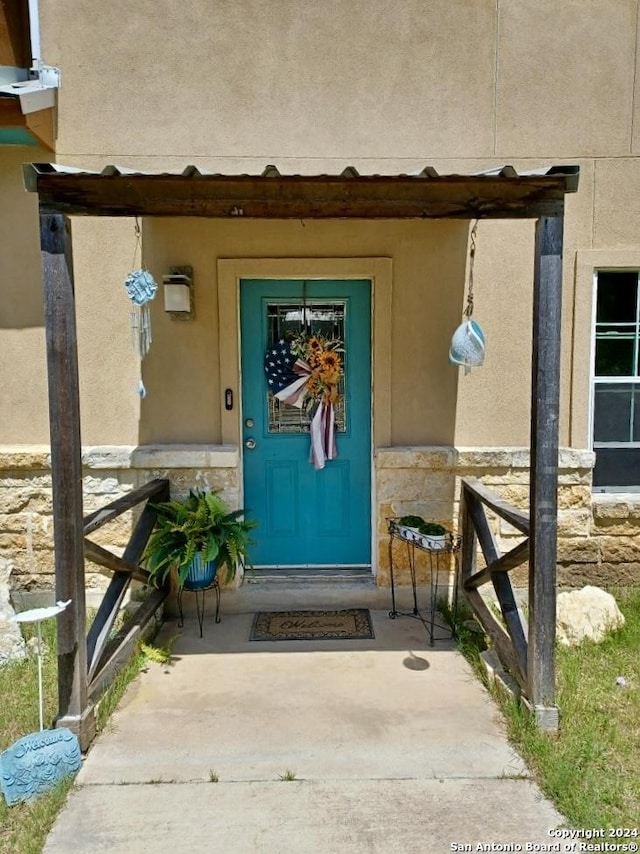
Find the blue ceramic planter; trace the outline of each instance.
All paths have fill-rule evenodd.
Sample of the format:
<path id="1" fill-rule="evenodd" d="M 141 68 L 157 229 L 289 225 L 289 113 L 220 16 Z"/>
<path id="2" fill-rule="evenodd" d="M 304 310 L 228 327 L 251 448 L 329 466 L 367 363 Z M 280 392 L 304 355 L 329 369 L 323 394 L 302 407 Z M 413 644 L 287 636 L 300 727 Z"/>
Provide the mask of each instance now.
<path id="1" fill-rule="evenodd" d="M 201 553 L 197 553 L 190 563 L 188 573 L 183 585 L 178 588 L 177 597 L 179 616 L 179 627 L 183 626 L 182 596 L 184 591 L 195 593 L 197 613 L 201 638 L 203 633 L 204 604 L 205 591 L 213 586 L 216 596 L 216 609 L 215 622 L 220 623 L 220 587 L 216 580 L 217 570 L 217 560 L 203 561 Z"/>
<path id="2" fill-rule="evenodd" d="M 190 591 L 204 590 L 212 585 L 216 576 L 217 570 L 217 562 L 215 559 L 210 561 L 204 561 L 202 557 L 202 553 L 198 552 L 194 557 L 191 562 L 188 573 L 183 586 L 185 590 Z"/>

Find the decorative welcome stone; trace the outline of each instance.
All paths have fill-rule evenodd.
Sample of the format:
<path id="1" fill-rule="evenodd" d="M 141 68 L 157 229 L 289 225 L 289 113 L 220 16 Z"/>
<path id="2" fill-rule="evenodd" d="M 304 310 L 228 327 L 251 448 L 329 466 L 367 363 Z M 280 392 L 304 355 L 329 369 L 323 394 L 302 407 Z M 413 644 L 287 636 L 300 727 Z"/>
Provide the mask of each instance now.
<path id="1" fill-rule="evenodd" d="M 81 762 L 80 746 L 77 736 L 67 728 L 61 728 L 32 733 L 18 740 L 0 755 L 0 788 L 9 806 L 31 799 L 48 791 L 64 778 L 75 775 L 80 768 Z"/>
<path id="2" fill-rule="evenodd" d="M 8 559 L 0 557 L 0 667 L 11 660 L 24 658 L 27 653 L 25 643 L 18 625 L 10 620 L 15 613 L 10 601 L 10 591 L 9 582 L 14 563 Z"/>
<path id="3" fill-rule="evenodd" d="M 586 586 L 581 589 L 562 593 L 557 596 L 557 638 L 560 643 L 569 646 L 577 645 L 586 639 L 599 643 L 603 641 L 609 633 L 623 626 L 625 619 L 612 595 L 604 590 L 594 586 Z"/>

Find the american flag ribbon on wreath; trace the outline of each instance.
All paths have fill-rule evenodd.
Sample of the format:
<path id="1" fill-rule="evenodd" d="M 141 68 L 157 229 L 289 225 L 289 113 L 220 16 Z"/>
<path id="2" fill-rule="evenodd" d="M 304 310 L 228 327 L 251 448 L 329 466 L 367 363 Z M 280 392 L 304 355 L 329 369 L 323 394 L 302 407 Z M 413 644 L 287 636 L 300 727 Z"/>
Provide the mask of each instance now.
<path id="1" fill-rule="evenodd" d="M 266 353 L 264 365 L 268 388 L 278 400 L 301 409 L 308 392 L 308 383 L 312 376 L 312 370 L 308 363 L 293 353 L 289 342 L 281 339 Z M 337 450 L 335 436 L 335 415 L 333 403 L 321 400 L 312 417 L 310 425 L 311 446 L 309 459 L 316 470 L 323 469 L 326 461 L 337 458 Z"/>

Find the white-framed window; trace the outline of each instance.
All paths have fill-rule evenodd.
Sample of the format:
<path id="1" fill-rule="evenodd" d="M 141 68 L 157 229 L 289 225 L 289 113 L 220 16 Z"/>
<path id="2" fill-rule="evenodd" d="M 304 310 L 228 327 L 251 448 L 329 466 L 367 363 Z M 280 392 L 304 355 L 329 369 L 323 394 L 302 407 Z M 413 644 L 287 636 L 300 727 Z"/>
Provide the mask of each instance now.
<path id="1" fill-rule="evenodd" d="M 595 491 L 640 491 L 640 270 L 598 270 L 596 276 L 593 389 L 593 448 L 596 454 L 596 463 L 593 476 L 593 485 Z"/>

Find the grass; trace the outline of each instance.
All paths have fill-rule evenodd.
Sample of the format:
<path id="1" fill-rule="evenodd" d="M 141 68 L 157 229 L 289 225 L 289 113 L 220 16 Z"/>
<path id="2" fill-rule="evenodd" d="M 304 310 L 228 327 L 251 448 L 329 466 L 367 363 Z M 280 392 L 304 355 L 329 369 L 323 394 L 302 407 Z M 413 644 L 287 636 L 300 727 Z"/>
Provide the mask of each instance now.
<path id="1" fill-rule="evenodd" d="M 97 734 L 105 729 L 111 716 L 125 693 L 127 687 L 132 680 L 144 667 L 147 661 L 145 653 L 139 647 L 131 658 L 117 673 L 110 685 L 101 698 L 96 708 L 96 728 Z"/>
<path id="2" fill-rule="evenodd" d="M 279 775 L 278 778 L 281 781 L 294 781 L 298 778 L 295 772 L 287 768 L 284 773 Z"/>
<path id="3" fill-rule="evenodd" d="M 40 854 L 47 835 L 72 785 L 72 781 L 64 781 L 55 789 L 30 802 L 8 807 L 0 794 L 0 854 Z M 39 730 L 37 659 L 35 654 L 22 661 L 12 662 L 0 669 L 0 752 L 24 735 Z M 44 652 L 43 667 L 44 727 L 51 726 L 57 712 L 56 621 L 44 621 L 42 627 Z M 97 706 L 96 723 L 98 732 L 103 729 L 130 681 L 141 670 L 147 659 L 139 650 L 117 676 Z M 27 640 L 35 634 L 29 624 L 23 624 L 24 635 Z"/>
<path id="4" fill-rule="evenodd" d="M 640 777 L 637 766 L 640 748 L 640 589 L 616 593 L 616 599 L 627 620 L 624 628 L 613 634 L 601 644 L 586 642 L 574 648 L 557 647 L 557 703 L 560 709 L 560 733 L 556 736 L 539 732 L 528 713 L 514 703 L 497 698 L 505 713 L 510 741 L 523 757 L 534 774 L 543 792 L 574 827 L 637 827 L 640 814 Z M 461 647 L 465 655 L 477 666 L 482 642 L 474 644 L 473 633 L 463 629 Z M 626 687 L 617 686 L 616 679 L 624 676 Z"/>

